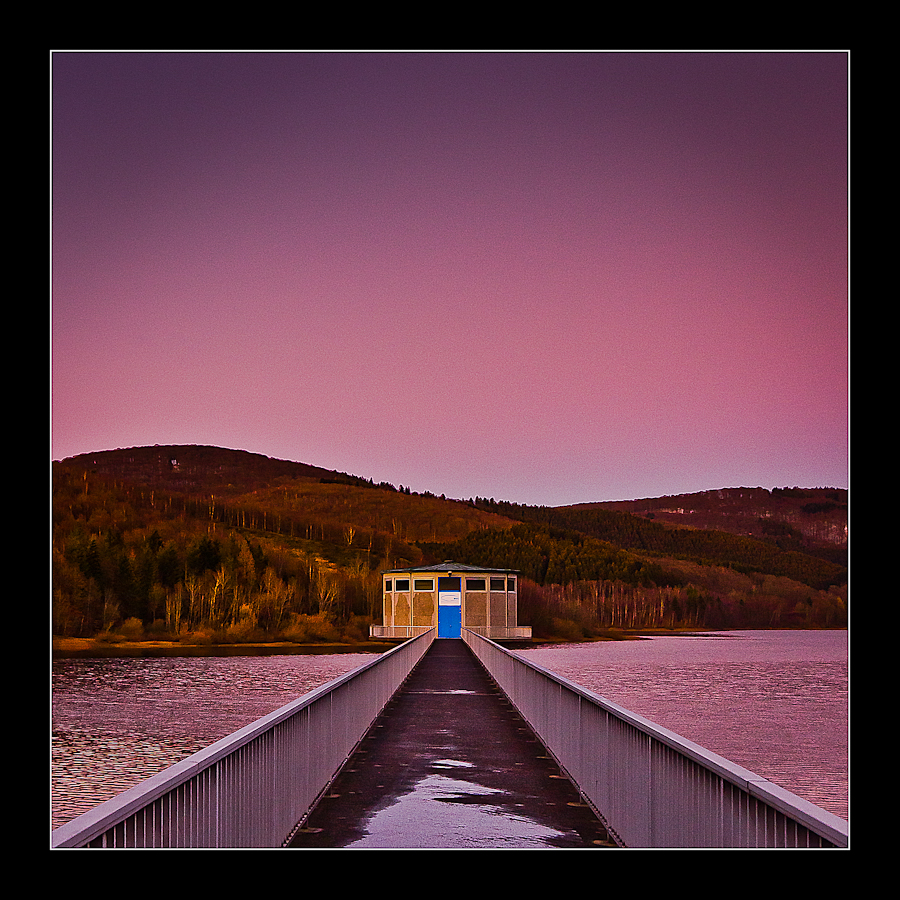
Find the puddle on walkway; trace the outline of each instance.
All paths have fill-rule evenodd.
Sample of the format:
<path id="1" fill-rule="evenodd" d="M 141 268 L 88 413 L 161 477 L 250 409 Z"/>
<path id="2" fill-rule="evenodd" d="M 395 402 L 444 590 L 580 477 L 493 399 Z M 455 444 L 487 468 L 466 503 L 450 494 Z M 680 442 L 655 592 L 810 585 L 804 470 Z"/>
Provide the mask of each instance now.
<path id="1" fill-rule="evenodd" d="M 449 689 L 447 690 L 430 690 L 410 691 L 406 692 L 410 695 L 459 695 L 482 696 L 492 696 L 484 692 L 462 689 Z"/>
<path id="2" fill-rule="evenodd" d="M 412 791 L 400 797 L 391 805 L 375 813 L 365 824 L 365 836 L 345 846 L 349 848 L 367 848 L 422 849 L 438 847 L 448 849 L 503 848 L 544 848 L 558 846 L 570 836 L 503 809 L 499 802 L 504 792 L 439 774 L 431 774 L 417 783 Z M 455 760 L 437 760 L 434 767 L 456 768 L 468 765 Z"/>
<path id="3" fill-rule="evenodd" d="M 432 762 L 432 767 L 439 768 L 474 768 L 474 764 L 458 760 L 450 759 L 439 759 Z"/>

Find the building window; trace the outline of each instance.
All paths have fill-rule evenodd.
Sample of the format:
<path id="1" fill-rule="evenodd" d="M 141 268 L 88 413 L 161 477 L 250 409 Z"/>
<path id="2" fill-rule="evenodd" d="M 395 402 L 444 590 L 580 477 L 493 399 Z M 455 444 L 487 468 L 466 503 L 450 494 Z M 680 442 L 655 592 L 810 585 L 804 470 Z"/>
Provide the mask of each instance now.
<path id="1" fill-rule="evenodd" d="M 397 579 L 395 585 L 395 591 L 402 592 L 409 591 L 409 579 Z"/>
<path id="2" fill-rule="evenodd" d="M 433 579 L 416 579 L 414 582 L 414 590 L 419 591 L 432 592 L 434 588 L 434 584 Z"/>
<path id="3" fill-rule="evenodd" d="M 516 580 L 513 576 L 508 579 L 508 591 L 515 592 L 516 590 Z"/>
<path id="4" fill-rule="evenodd" d="M 389 579 L 385 581 L 385 589 L 384 587 L 385 592 L 391 592 L 392 590 L 392 580 Z"/>
<path id="5" fill-rule="evenodd" d="M 504 592 L 506 589 L 505 580 L 502 578 L 490 578 L 490 590 L 493 592 Z"/>
<path id="6" fill-rule="evenodd" d="M 486 591 L 486 580 L 482 579 L 466 578 L 466 591 Z"/>

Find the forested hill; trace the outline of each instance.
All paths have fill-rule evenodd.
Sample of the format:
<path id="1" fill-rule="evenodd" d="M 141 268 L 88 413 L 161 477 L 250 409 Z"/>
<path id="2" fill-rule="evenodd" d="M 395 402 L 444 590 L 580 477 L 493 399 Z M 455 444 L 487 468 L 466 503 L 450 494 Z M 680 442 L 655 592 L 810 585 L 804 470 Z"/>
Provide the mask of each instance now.
<path id="1" fill-rule="evenodd" d="M 381 569 L 446 561 L 518 568 L 523 576 L 519 602 L 520 622 L 534 625 L 536 635 L 589 635 L 604 626 L 727 627 L 846 625 L 846 492 L 791 489 L 760 493 L 761 489 L 727 489 L 715 504 L 698 495 L 642 501 L 627 509 L 604 503 L 547 509 L 480 498 L 456 500 L 303 463 L 274 459 L 250 452 L 197 445 L 162 445 L 83 454 L 53 464 L 53 606 L 55 634 L 77 636 L 129 632 L 210 641 L 361 639 L 381 616 Z"/>
<path id="2" fill-rule="evenodd" d="M 578 531 L 623 547 L 651 552 L 701 557 L 720 564 L 745 562 L 749 564 L 763 552 L 760 544 L 770 548 L 769 554 L 779 551 L 798 553 L 828 561 L 840 567 L 847 566 L 848 500 L 846 490 L 830 488 L 801 489 L 796 488 L 734 488 L 640 500 L 582 504 L 560 507 L 533 507 L 476 498 L 477 506 L 523 521 Z"/>
<path id="3" fill-rule="evenodd" d="M 769 490 L 759 487 L 738 487 L 628 501 L 580 504 L 562 509 L 565 513 L 575 515 L 601 510 L 621 511 L 662 522 L 696 528 L 713 529 L 774 541 L 782 547 L 814 553 L 845 562 L 848 536 L 848 493 L 847 489 L 785 487 Z"/>

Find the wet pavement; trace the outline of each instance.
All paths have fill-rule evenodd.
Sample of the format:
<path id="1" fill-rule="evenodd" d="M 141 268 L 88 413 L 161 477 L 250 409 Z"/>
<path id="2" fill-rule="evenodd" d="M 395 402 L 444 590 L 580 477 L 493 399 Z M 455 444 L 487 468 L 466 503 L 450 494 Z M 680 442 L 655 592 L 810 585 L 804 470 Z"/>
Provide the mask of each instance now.
<path id="1" fill-rule="evenodd" d="M 461 640 L 446 639 L 435 642 L 382 713 L 325 795 L 289 843 L 290 848 L 432 849 L 495 849 L 598 848 L 615 846 L 595 814 Z"/>

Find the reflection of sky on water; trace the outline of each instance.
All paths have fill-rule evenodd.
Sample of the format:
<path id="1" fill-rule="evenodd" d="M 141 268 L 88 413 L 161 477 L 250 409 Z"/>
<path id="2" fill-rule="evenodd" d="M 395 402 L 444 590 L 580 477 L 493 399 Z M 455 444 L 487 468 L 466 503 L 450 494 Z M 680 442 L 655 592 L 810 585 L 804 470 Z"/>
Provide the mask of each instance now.
<path id="1" fill-rule="evenodd" d="M 154 774 L 204 748 L 209 742 L 197 739 L 165 737 L 153 738 L 143 733 L 126 731 L 88 732 L 81 729 L 54 730 L 52 740 L 52 824 L 54 828 L 124 791 Z"/>

